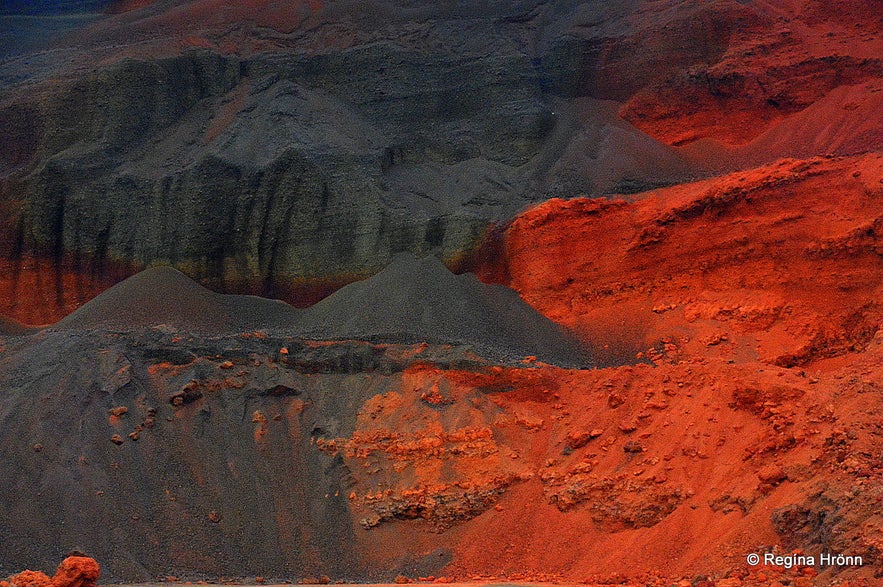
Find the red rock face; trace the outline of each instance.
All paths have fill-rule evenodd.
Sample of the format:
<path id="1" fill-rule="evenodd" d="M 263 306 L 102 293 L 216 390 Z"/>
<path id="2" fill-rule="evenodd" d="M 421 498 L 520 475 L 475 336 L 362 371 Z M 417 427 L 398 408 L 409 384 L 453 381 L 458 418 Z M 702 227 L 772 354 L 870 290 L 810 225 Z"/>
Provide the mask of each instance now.
<path id="1" fill-rule="evenodd" d="M 651 192 L 634 201 L 596 200 L 549 201 L 520 215 L 506 232 L 506 261 L 511 285 L 545 314 L 582 332 L 590 340 L 637 352 L 664 339 L 683 339 L 686 354 L 765 362 L 792 366 L 863 349 L 873 336 L 882 314 L 879 306 L 883 160 L 878 154 L 852 158 L 788 161 L 711 180 Z"/>

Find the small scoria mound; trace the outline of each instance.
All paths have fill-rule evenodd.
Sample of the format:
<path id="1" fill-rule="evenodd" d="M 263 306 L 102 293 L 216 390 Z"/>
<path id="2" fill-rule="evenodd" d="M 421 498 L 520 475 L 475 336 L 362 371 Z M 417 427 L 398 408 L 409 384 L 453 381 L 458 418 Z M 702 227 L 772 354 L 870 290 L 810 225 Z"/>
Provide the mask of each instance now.
<path id="1" fill-rule="evenodd" d="M 347 286 L 311 307 L 304 313 L 302 329 L 307 335 L 331 339 L 351 338 L 397 342 L 424 342 L 465 343 L 474 345 L 481 351 L 505 357 L 537 356 L 546 361 L 580 365 L 586 360 L 579 346 L 562 328 L 539 313 L 521 299 L 516 292 L 506 286 L 482 284 L 473 274 L 454 275 L 437 258 L 429 257 L 419 260 L 411 254 L 401 254 L 382 272 L 367 280 Z"/>
<path id="2" fill-rule="evenodd" d="M 164 266 L 145 270 L 107 290 L 56 324 L 53 328 L 79 330 L 100 329 L 128 331 L 144 327 L 163 325 L 189 331 L 212 334 L 231 333 L 257 329 L 269 325 L 283 325 L 293 323 L 298 311 L 281 302 L 252 296 L 222 295 L 205 288 L 174 268 Z"/>
<path id="3" fill-rule="evenodd" d="M 218 295 L 194 282 L 182 273 L 170 267 L 159 267 L 146 270 L 110 288 L 55 325 L 58 329 L 125 328 L 163 324 L 212 330 L 217 330 L 224 326 L 226 316 Z"/>

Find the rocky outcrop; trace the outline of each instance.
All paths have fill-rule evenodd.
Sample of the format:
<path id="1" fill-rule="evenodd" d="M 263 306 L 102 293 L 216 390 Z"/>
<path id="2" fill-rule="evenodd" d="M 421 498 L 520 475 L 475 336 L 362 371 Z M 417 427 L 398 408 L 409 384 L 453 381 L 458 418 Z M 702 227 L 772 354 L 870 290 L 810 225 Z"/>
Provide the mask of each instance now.
<path id="1" fill-rule="evenodd" d="M 100 574 L 100 566 L 94 559 L 80 554 L 72 554 L 64 559 L 59 565 L 55 574 L 52 578 L 40 571 L 26 570 L 9 577 L 7 581 L 0 581 L 0 587 L 96 587 L 98 578 Z"/>
<path id="2" fill-rule="evenodd" d="M 506 283 L 545 315 L 581 333 L 595 348 L 601 362 L 640 355 L 651 360 L 686 351 L 741 361 L 750 359 L 792 367 L 824 358 L 862 351 L 871 342 L 883 316 L 878 300 L 881 257 L 877 247 L 883 188 L 883 158 L 878 153 L 846 158 L 817 158 L 806 161 L 785 160 L 773 165 L 652 192 L 632 201 L 596 199 L 552 200 L 528 210 L 511 223 L 503 235 L 500 255 L 505 270 L 493 264 L 476 272 L 508 276 Z M 826 210 L 826 203 L 835 192 L 843 210 L 835 214 Z"/>

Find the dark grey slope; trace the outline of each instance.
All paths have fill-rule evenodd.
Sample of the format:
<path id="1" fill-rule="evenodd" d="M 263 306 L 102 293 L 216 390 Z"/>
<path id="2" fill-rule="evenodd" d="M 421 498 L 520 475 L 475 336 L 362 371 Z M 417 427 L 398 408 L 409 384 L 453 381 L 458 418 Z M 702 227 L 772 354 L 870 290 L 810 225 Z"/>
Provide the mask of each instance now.
<path id="1" fill-rule="evenodd" d="M 209 334 L 223 334 L 272 327 L 293 327 L 299 311 L 281 302 L 250 296 L 231 296 L 218 294 L 203 287 L 173 267 L 158 267 L 145 270 L 107 290 L 56 324 L 54 329 L 89 329 L 126 330 L 162 325 L 183 330 Z"/>
<path id="2" fill-rule="evenodd" d="M 429 257 L 419 260 L 412 255 L 402 254 L 382 272 L 367 280 L 349 285 L 306 310 L 303 315 L 300 327 L 305 335 L 319 338 L 340 339 L 347 338 L 409 342 L 422 341 L 472 344 L 478 349 L 499 358 L 511 359 L 533 354 L 546 361 L 569 364 L 581 364 L 587 361 L 583 351 L 561 327 L 544 317 L 526 303 L 512 290 L 503 286 L 482 284 L 473 274 L 453 275 L 437 258 Z"/>
<path id="3" fill-rule="evenodd" d="M 242 332 L 258 330 L 264 330 L 274 333 L 287 333 L 296 331 L 299 327 L 301 311 L 282 301 L 247 295 L 221 295 L 223 305 L 229 318 L 228 331 L 235 332 Z"/>
<path id="4" fill-rule="evenodd" d="M 319 380 L 273 364 L 270 359 L 282 343 L 279 339 L 198 338 L 177 343 L 173 334 L 152 330 L 118 335 L 103 332 L 45 331 L 0 357 L 0 577 L 28 568 L 49 569 L 74 548 L 89 553 L 101 562 L 103 583 L 147 583 L 172 573 L 194 578 L 265 575 L 282 578 L 320 576 L 372 578 L 359 562 L 353 520 L 348 508 L 346 472 L 342 461 L 318 450 L 309 431 L 318 427 L 332 434 L 352 434 L 358 409 L 378 388 L 396 384 L 393 377 L 376 375 L 372 386 L 346 373 L 327 373 Z M 227 387 L 181 407 L 171 405 L 168 395 L 191 381 L 221 381 L 230 373 L 219 366 L 224 360 L 241 361 L 252 352 L 263 359 L 260 367 L 250 366 L 244 388 Z M 251 418 L 255 410 L 283 416 L 269 422 L 266 449 L 256 446 Z M 108 424 L 108 408 L 128 406 L 116 427 Z M 144 426 L 136 442 L 127 436 L 145 423 L 151 408 L 157 410 L 154 426 Z M 179 362 L 179 369 L 147 370 L 165 359 Z M 275 396 L 265 393 L 281 384 L 296 390 L 289 395 Z M 126 440 L 120 447 L 109 440 L 117 432 Z M 390 583 L 398 569 L 392 569 L 379 577 Z M 218 524 L 207 519 L 212 510 L 223 515 Z"/>
<path id="5" fill-rule="evenodd" d="M 175 327 L 214 331 L 225 329 L 228 321 L 225 308 L 219 295 L 201 286 L 182 273 L 171 267 L 157 267 L 145 270 L 115 285 L 90 301 L 55 325 L 56 329 L 81 329 L 102 328 L 127 330 L 133 328 L 165 324 Z"/>

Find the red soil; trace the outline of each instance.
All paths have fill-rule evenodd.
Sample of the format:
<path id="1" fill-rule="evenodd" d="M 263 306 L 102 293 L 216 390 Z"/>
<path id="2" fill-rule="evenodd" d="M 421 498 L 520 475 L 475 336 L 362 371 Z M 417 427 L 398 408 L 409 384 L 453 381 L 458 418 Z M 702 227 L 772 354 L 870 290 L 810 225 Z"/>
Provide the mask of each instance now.
<path id="1" fill-rule="evenodd" d="M 502 579 L 607 582 L 630 579 L 642 585 L 668 585 L 679 577 L 711 576 L 710 585 L 772 585 L 775 578 L 810 587 L 816 569 L 748 568 L 745 555 L 777 547 L 789 552 L 789 531 L 775 512 L 809 503 L 818 491 L 840 504 L 830 515 L 851 518 L 834 532 L 843 534 L 837 545 L 865 558 L 864 577 L 881 568 L 880 537 L 872 520 L 876 512 L 877 446 L 881 432 L 874 422 L 871 391 L 883 389 L 883 336 L 879 333 L 867 350 L 849 365 L 828 372 L 773 367 L 756 362 L 734 365 L 720 358 L 661 359 L 656 366 L 640 365 L 592 371 L 568 371 L 545 366 L 527 369 L 495 368 L 481 373 L 414 366 L 403 374 L 400 390 L 375 396 L 364 405 L 352 437 L 318 442 L 321 449 L 344 457 L 357 482 L 349 496 L 363 549 L 379 561 L 393 559 L 404 544 L 430 550 L 446 545 L 454 551 L 454 560 L 443 573 L 463 580 L 486 576 Z M 444 403 L 427 401 L 427 395 L 444 397 Z M 867 491 L 850 498 L 854 486 Z M 820 581 L 832 578 L 828 569 Z"/>

